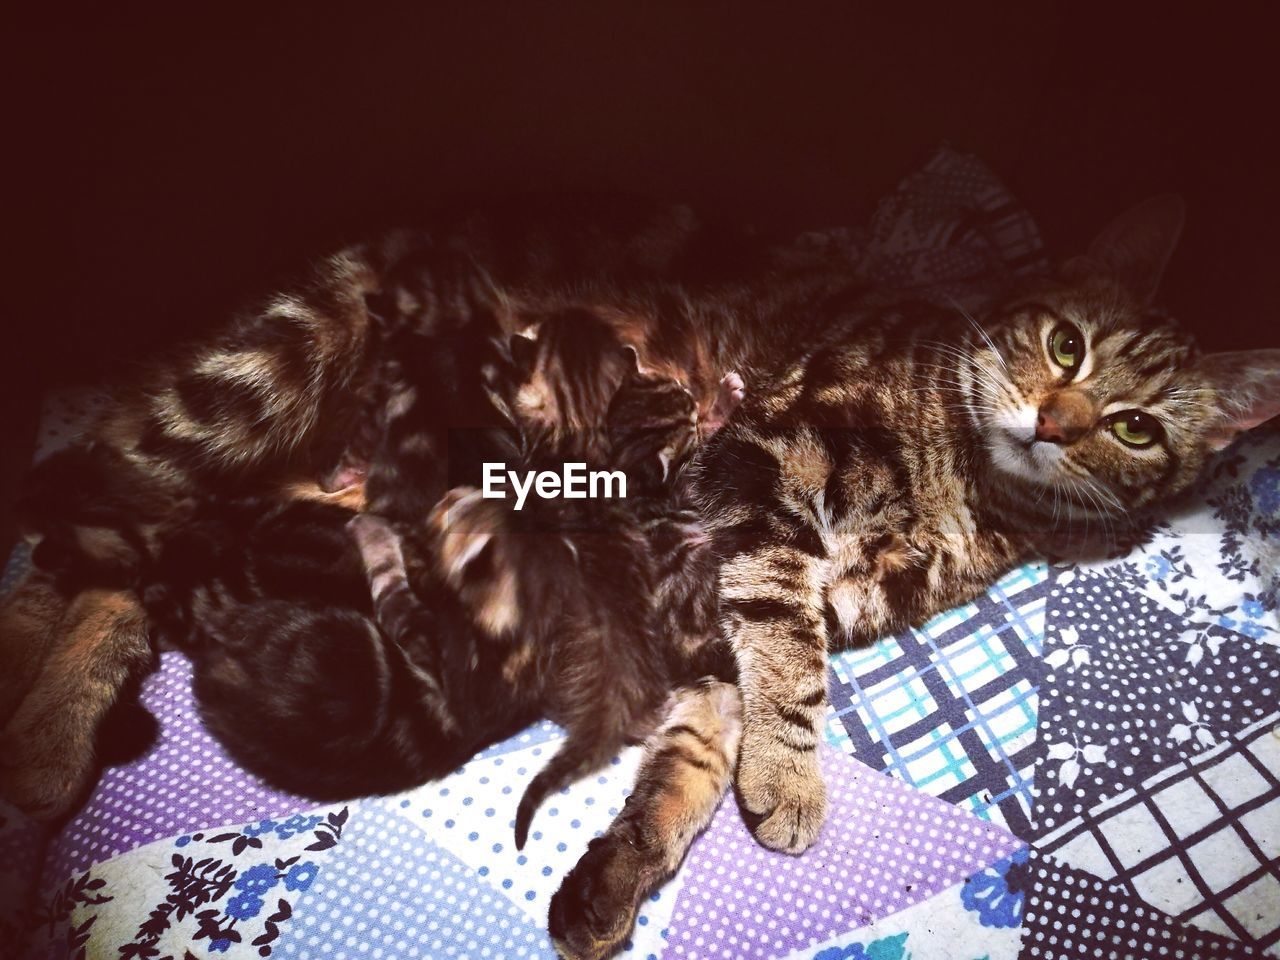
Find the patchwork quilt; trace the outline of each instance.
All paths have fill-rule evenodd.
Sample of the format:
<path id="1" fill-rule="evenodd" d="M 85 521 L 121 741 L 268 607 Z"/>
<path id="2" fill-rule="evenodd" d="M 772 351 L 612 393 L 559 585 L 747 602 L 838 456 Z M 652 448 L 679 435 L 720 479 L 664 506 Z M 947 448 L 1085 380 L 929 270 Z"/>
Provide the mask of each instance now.
<path id="1" fill-rule="evenodd" d="M 829 819 L 816 846 L 799 858 L 768 852 L 751 839 L 731 798 L 724 803 L 674 881 L 650 897 L 623 958 L 805 958 L 839 960 L 1280 956 L 1280 430 L 1249 437 L 1220 457 L 1203 486 L 1124 557 L 1082 565 L 1031 564 L 1009 574 L 979 600 L 873 646 L 832 658 L 824 762 L 832 799 Z M 10 809 L 0 809 L 0 955 L 40 958 L 328 958 L 553 957 L 544 929 L 548 902 L 563 875 L 622 806 L 638 762 L 637 749 L 545 803 L 523 853 L 511 843 L 515 803 L 532 774 L 555 750 L 561 731 L 544 722 L 490 749 L 446 778 L 400 795 L 322 806 L 268 788 L 236 767 L 202 727 L 192 701 L 189 663 L 168 653 L 142 693 L 163 728 L 155 748 L 134 763 L 108 770 L 85 808 L 58 833 L 46 833 Z M 944 149 L 881 204 L 869 227 L 804 236 L 793 256 L 845 258 L 875 278 L 945 300 L 971 301 L 1009 274 L 1043 267 L 1035 224 L 979 160 Z M 85 400 L 74 398 L 48 410 L 44 452 L 66 440 Z M 6 575 L 12 581 L 26 562 L 17 554 Z"/>

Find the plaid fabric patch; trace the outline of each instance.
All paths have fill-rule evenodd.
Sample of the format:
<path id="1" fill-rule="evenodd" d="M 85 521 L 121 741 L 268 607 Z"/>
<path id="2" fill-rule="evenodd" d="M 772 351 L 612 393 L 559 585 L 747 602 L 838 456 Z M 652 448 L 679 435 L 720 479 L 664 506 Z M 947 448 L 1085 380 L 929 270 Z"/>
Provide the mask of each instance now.
<path id="1" fill-rule="evenodd" d="M 1280 943 L 1280 919 L 1273 905 L 1280 902 L 1280 738 L 1273 731 L 1280 716 L 1271 716 L 1215 751 L 1166 771 L 1039 842 L 1040 849 L 1117 884 L 1182 921 L 1269 950 Z"/>
<path id="2" fill-rule="evenodd" d="M 920 628 L 832 658 L 827 740 L 865 764 L 895 775 L 929 794 L 958 804 L 1025 837 L 1029 831 L 1037 694 L 1033 678 L 1043 645 L 1047 571 L 1043 565 L 1027 565 L 1005 577 L 978 601 L 945 613 Z"/>

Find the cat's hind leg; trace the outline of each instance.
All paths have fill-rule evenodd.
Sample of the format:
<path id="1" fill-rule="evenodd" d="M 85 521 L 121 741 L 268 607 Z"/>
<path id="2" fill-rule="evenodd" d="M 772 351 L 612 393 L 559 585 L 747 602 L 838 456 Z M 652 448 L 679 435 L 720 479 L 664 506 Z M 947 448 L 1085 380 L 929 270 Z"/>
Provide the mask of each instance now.
<path id="1" fill-rule="evenodd" d="M 96 746 L 99 726 L 129 680 L 152 668 L 153 660 L 144 613 L 132 591 L 85 589 L 76 595 L 53 630 L 54 644 L 32 686 L 0 734 L 0 795 L 38 819 L 54 820 L 71 812 L 87 792 L 97 769 Z"/>
<path id="2" fill-rule="evenodd" d="M 35 682 L 56 641 L 56 629 L 70 602 L 58 589 L 54 575 L 33 567 L 0 603 L 0 730 L 7 723 Z"/>

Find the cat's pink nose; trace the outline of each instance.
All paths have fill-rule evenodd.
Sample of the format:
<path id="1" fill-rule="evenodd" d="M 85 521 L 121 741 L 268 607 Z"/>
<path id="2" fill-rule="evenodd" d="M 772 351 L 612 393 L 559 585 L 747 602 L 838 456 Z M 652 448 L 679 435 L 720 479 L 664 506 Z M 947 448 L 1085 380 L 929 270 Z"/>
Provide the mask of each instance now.
<path id="1" fill-rule="evenodd" d="M 1054 417 L 1051 411 L 1041 408 L 1036 421 L 1035 440 L 1056 443 L 1064 443 L 1068 441 L 1062 426 Z"/>
<path id="2" fill-rule="evenodd" d="M 1057 391 L 1044 399 L 1039 406 L 1035 434 L 1036 440 L 1061 444 L 1071 444 L 1082 438 L 1094 424 L 1098 411 L 1091 398 L 1083 390 L 1069 387 Z"/>

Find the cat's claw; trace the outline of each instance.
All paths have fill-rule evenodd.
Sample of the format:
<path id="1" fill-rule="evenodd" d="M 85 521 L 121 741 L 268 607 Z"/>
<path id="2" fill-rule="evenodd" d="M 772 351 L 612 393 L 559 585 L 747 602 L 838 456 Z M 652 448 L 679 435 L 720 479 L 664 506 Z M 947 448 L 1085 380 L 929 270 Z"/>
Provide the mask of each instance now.
<path id="1" fill-rule="evenodd" d="M 814 752 L 800 753 L 766 734 L 757 738 L 744 736 L 737 775 L 737 793 L 744 817 L 757 840 L 767 848 L 791 854 L 801 854 L 815 841 L 826 818 L 827 804 L 825 784 Z"/>

